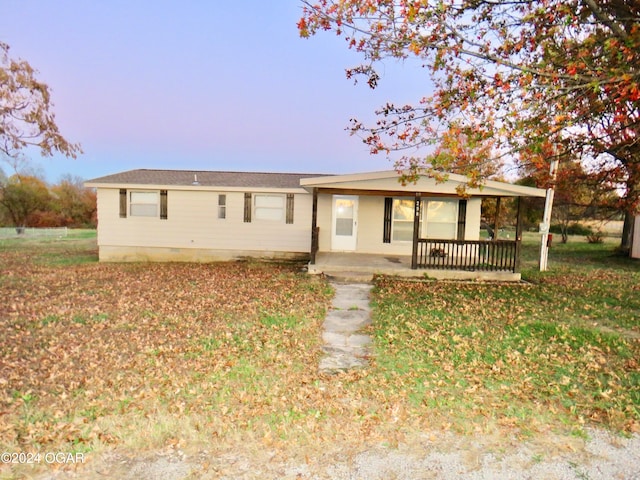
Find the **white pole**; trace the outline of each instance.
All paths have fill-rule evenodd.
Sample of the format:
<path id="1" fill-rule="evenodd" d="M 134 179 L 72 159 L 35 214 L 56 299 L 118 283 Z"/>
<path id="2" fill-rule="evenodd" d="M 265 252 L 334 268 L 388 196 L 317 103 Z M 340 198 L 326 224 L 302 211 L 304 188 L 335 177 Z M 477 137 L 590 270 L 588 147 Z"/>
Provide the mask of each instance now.
<path id="1" fill-rule="evenodd" d="M 548 268 L 548 250 L 549 230 L 551 222 L 551 217 L 554 195 L 554 191 L 555 183 L 559 161 L 556 159 L 551 161 L 550 170 L 550 178 L 551 183 L 546 193 L 545 206 L 542 223 L 540 225 L 541 240 L 540 255 L 540 260 L 539 265 L 540 271 L 546 271 Z"/>

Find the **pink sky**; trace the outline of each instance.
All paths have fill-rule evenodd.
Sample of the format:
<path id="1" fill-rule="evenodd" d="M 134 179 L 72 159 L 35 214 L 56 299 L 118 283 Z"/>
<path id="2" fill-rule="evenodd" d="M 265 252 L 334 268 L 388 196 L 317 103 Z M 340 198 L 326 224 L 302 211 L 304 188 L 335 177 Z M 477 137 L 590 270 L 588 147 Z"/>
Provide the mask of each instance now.
<path id="1" fill-rule="evenodd" d="M 372 119 L 374 109 L 388 101 L 402 103 L 413 102 L 429 92 L 428 74 L 417 65 L 403 67 L 390 61 L 381 71 L 382 80 L 376 92 L 345 78 L 344 68 L 358 64 L 359 56 L 347 50 L 344 40 L 328 32 L 306 40 L 299 38 L 296 26 L 302 6 L 297 0 L 228 2 L 208 1 L 153 1 L 4 0 L 0 12 L 0 40 L 11 45 L 11 56 L 25 59 L 40 72 L 38 77 L 52 88 L 57 121 L 67 140 L 81 143 L 85 153 L 77 159 L 30 157 L 50 181 L 57 181 L 62 174 L 72 174 L 86 179 L 135 168 L 272 171 L 335 173 L 390 169 L 393 165 L 383 156 L 371 156 L 362 141 L 345 131 L 350 118 Z"/>

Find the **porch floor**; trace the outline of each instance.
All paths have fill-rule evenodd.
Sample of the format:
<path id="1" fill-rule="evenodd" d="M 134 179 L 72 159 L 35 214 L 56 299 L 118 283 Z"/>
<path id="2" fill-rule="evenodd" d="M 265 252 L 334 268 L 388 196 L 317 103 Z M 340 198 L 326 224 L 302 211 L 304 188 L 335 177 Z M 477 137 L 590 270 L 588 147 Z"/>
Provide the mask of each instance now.
<path id="1" fill-rule="evenodd" d="M 515 273 L 507 271 L 499 271 L 495 272 L 487 271 L 446 270 L 438 269 L 411 269 L 411 255 L 388 255 L 347 252 L 317 252 L 315 265 L 309 264 L 308 269 L 309 274 L 324 274 L 337 277 L 356 277 L 363 280 L 370 281 L 374 274 L 419 278 L 427 278 L 441 280 L 468 280 L 491 281 L 520 281 L 521 277 L 520 273 Z"/>

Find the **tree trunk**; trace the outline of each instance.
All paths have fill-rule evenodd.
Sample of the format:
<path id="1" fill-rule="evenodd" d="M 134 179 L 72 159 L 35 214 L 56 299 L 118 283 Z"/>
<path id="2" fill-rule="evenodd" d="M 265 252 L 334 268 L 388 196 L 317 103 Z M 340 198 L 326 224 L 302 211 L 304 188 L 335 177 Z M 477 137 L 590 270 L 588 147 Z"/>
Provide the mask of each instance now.
<path id="1" fill-rule="evenodd" d="M 626 211 L 625 213 L 623 227 L 620 249 L 622 253 L 629 254 L 631 246 L 633 229 L 633 225 L 635 217 L 632 212 Z"/>

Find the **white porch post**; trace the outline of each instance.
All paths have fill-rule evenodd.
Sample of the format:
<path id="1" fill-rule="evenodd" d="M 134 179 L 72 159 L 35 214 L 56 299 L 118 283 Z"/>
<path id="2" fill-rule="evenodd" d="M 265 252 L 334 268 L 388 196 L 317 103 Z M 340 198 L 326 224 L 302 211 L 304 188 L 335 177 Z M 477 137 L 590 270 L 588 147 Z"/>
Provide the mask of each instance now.
<path id="1" fill-rule="evenodd" d="M 540 225 L 541 240 L 539 270 L 542 271 L 547 271 L 548 267 L 548 254 L 549 248 L 548 244 L 549 238 L 549 230 L 551 222 L 551 218 L 554 195 L 554 191 L 555 183 L 559 161 L 556 159 L 551 161 L 550 170 L 550 185 L 546 193 L 545 206 L 542 223 Z"/>
<path id="2" fill-rule="evenodd" d="M 414 217 L 413 230 L 413 237 L 412 252 L 411 269 L 418 269 L 418 261 L 417 257 L 418 251 L 418 244 L 420 225 L 420 210 L 421 206 L 420 195 L 419 191 L 415 195 Z"/>

